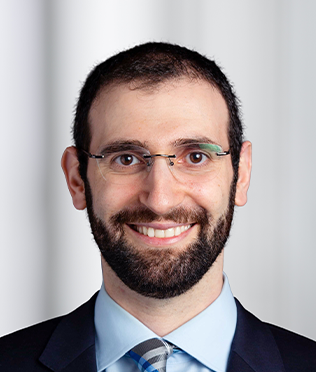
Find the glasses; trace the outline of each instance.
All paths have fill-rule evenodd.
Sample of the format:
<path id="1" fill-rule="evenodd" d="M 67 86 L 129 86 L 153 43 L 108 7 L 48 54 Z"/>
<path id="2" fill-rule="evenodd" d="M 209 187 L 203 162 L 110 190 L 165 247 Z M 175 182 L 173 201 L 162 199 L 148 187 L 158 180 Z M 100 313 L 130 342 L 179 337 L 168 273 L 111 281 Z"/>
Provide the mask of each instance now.
<path id="1" fill-rule="evenodd" d="M 170 155 L 166 154 L 151 154 L 147 149 L 138 146 L 130 145 L 117 146 L 117 149 L 113 150 L 113 145 L 103 149 L 100 154 L 92 154 L 84 150 L 81 150 L 90 158 L 96 160 L 102 176 L 106 181 L 116 184 L 134 184 L 145 180 L 153 166 L 157 158 L 165 159 L 169 169 L 175 178 L 182 183 L 192 182 L 194 183 L 207 182 L 213 179 L 218 173 L 222 164 L 222 158 L 230 154 L 230 151 L 223 151 L 222 147 L 218 145 L 209 143 L 189 143 L 191 144 L 180 145 L 174 148 L 174 154 Z"/>

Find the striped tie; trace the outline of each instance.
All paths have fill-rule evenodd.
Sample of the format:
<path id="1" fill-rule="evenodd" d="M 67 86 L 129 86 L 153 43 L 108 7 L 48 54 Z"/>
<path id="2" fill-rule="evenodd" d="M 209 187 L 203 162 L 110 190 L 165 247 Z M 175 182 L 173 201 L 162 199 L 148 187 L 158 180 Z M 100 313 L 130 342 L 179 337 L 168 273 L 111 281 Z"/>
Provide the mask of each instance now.
<path id="1" fill-rule="evenodd" d="M 143 342 L 137 345 L 129 351 L 129 354 L 136 363 L 138 367 L 141 372 L 166 372 L 166 362 L 168 357 L 172 354 L 173 350 L 173 346 L 165 341 L 158 339 L 154 338 Z"/>

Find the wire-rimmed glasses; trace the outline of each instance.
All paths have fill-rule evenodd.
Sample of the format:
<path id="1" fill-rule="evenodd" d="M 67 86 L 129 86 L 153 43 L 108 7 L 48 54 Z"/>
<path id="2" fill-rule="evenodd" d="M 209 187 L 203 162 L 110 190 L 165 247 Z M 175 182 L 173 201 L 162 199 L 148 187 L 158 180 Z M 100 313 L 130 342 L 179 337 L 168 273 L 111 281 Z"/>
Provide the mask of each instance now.
<path id="1" fill-rule="evenodd" d="M 190 143 L 174 147 L 173 154 L 151 154 L 148 149 L 139 146 L 133 145 L 118 147 L 113 152 L 113 147 L 105 147 L 100 154 L 95 154 L 82 150 L 89 158 L 96 159 L 99 169 L 103 178 L 108 182 L 116 184 L 131 184 L 145 180 L 153 166 L 154 162 L 159 158 L 165 159 L 171 172 L 178 181 L 182 183 L 189 182 L 197 183 L 211 181 L 218 173 L 222 164 L 222 157 L 229 155 L 230 151 L 223 151 L 222 147 L 216 144 L 210 143 Z"/>

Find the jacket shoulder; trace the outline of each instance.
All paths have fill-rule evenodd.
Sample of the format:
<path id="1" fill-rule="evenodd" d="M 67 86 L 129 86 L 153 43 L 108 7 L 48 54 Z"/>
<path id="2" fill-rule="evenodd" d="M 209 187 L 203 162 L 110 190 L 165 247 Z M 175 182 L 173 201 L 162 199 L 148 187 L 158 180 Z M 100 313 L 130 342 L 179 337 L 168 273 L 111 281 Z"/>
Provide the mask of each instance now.
<path id="1" fill-rule="evenodd" d="M 94 345 L 94 306 L 97 292 L 91 299 L 70 313 L 26 328 L 0 338 L 0 371 L 3 372 L 40 372 L 56 370 L 60 370 L 67 364 L 75 359 L 89 347 Z M 82 370 L 89 371 L 87 368 Z M 81 370 L 77 368 L 74 370 Z"/>
<path id="2" fill-rule="evenodd" d="M 286 370 L 292 371 L 316 371 L 316 342 L 310 339 L 290 331 L 274 325 L 266 323 L 272 333 L 278 347 L 284 363 Z"/>
<path id="3" fill-rule="evenodd" d="M 309 339 L 287 330 L 260 320 L 248 311 L 235 299 L 237 307 L 237 326 L 232 346 L 229 372 L 244 371 L 247 364 L 248 368 L 247 371 L 294 372 L 316 372 L 316 343 Z"/>
<path id="4" fill-rule="evenodd" d="M 32 366 L 34 369 L 34 365 L 38 366 L 38 370 L 47 371 L 47 370 L 38 360 L 46 345 L 57 325 L 63 317 L 59 317 L 25 328 L 0 338 L 0 371 L 9 371 L 9 368 L 16 368 L 12 370 L 28 371 L 28 366 Z"/>

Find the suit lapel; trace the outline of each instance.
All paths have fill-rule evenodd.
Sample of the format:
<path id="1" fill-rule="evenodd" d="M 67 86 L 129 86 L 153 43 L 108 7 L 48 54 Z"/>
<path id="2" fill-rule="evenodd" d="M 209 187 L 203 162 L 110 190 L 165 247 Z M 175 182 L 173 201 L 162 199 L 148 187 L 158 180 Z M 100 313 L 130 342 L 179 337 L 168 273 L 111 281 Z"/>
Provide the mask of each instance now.
<path id="1" fill-rule="evenodd" d="M 284 366 L 277 346 L 273 336 L 267 325 L 262 322 L 242 307 L 240 303 L 236 300 L 237 308 L 237 325 L 235 335 L 233 341 L 227 372 L 285 372 Z"/>
<path id="2" fill-rule="evenodd" d="M 230 360 L 227 368 L 227 372 L 254 372 L 255 370 L 249 365 L 248 365 L 240 355 L 234 352 L 232 352 L 230 356 Z"/>
<path id="3" fill-rule="evenodd" d="M 96 372 L 94 310 L 97 292 L 89 301 L 68 315 L 62 317 L 39 359 L 41 363 L 45 365 L 54 372 Z M 227 369 L 227 372 L 285 372 L 284 366 L 277 346 L 268 326 L 263 323 L 243 308 L 240 303 L 236 300 L 237 308 L 237 325 L 235 335 L 233 341 Z"/>
<path id="4" fill-rule="evenodd" d="M 52 335 L 45 349 L 39 359 L 41 363 L 48 367 L 53 371 L 74 372 L 96 372 L 95 341 L 94 312 L 94 307 L 97 294 L 95 294 L 90 300 L 71 313 L 63 317 Z"/>

